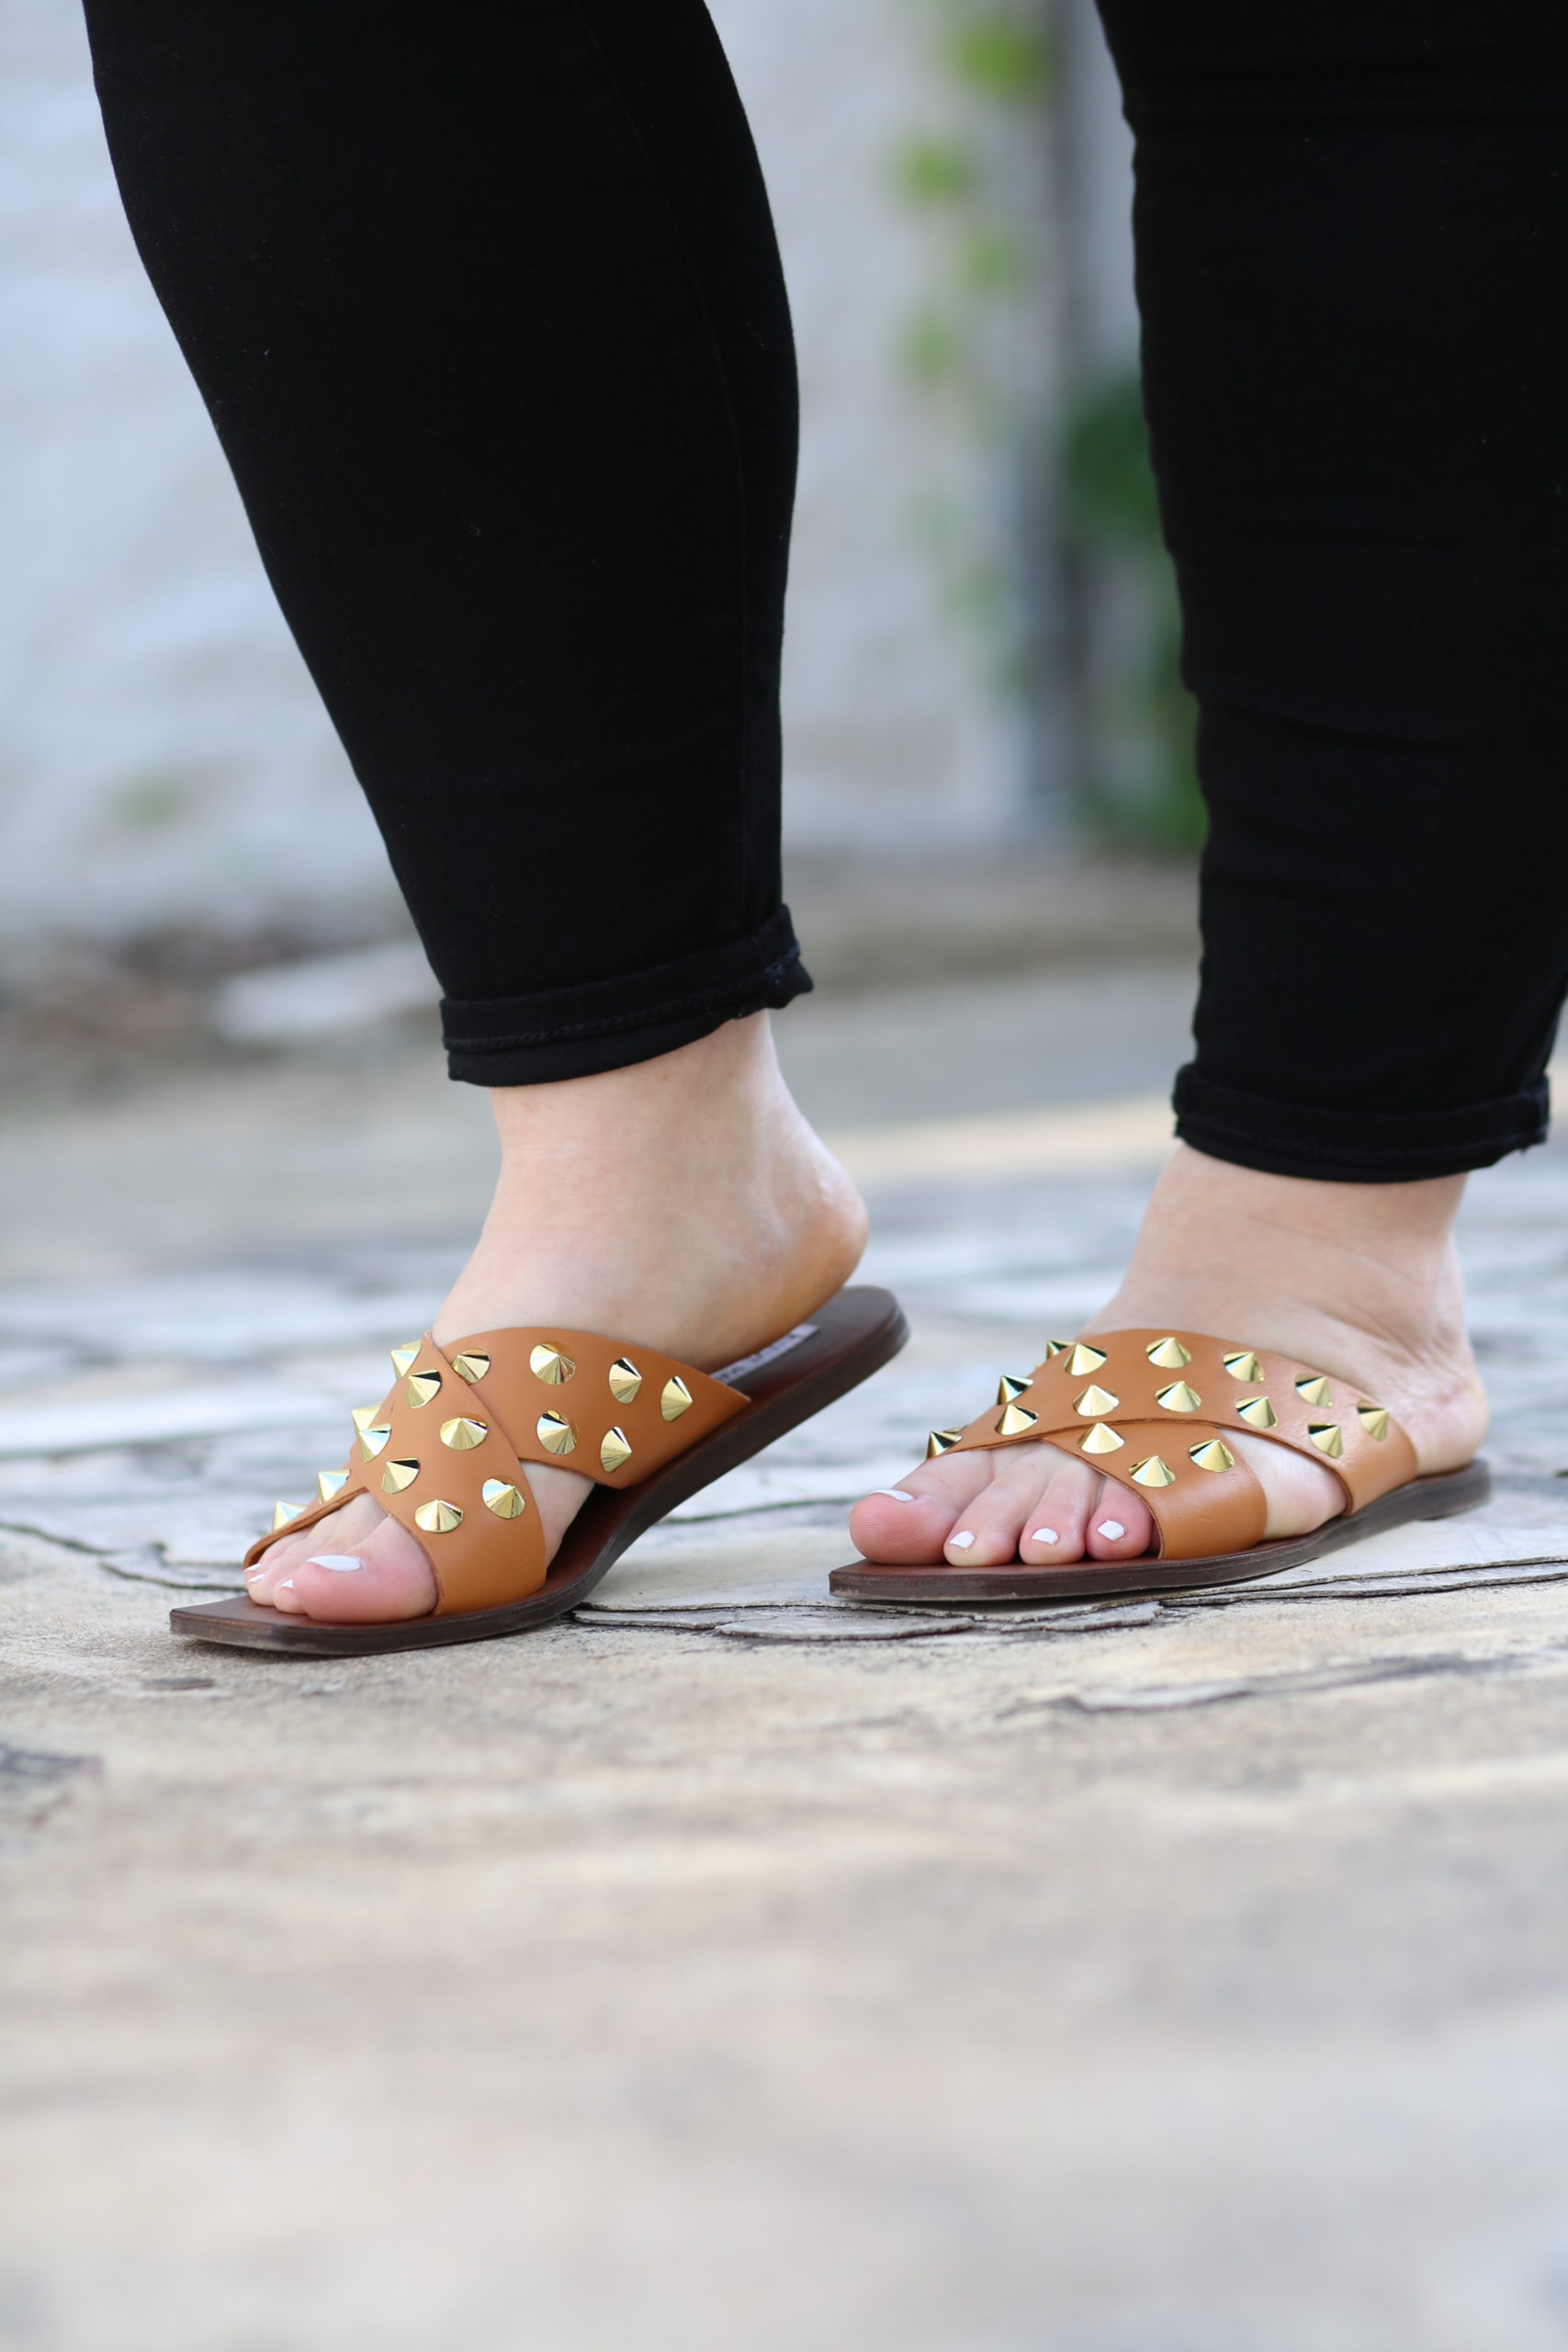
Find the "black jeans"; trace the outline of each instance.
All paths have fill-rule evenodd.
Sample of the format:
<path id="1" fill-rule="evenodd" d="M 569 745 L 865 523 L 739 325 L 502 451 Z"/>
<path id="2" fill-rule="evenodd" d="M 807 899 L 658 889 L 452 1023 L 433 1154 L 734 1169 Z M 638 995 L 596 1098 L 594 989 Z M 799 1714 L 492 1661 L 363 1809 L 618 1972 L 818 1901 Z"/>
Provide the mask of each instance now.
<path id="1" fill-rule="evenodd" d="M 1100 0 L 1137 142 L 1136 234 L 1147 413 L 1168 537 L 1177 563 L 1211 832 L 1202 872 L 1204 959 L 1195 1060 L 1177 1082 L 1180 1133 L 1209 1154 L 1284 1174 L 1364 1182 L 1427 1177 L 1479 1167 L 1544 1135 L 1547 1061 L 1568 977 L 1568 10 L 1560 0 Z"/>
<path id="2" fill-rule="evenodd" d="M 795 455 L 796 401 L 791 326 L 768 204 L 743 112 L 702 0 L 91 0 L 86 13 L 110 148 L 141 254 L 214 418 L 276 591 L 367 793 L 439 981 L 454 1075 L 502 1085 L 577 1076 L 649 1058 L 808 989 L 780 887 L 778 676 Z"/>
<path id="3" fill-rule="evenodd" d="M 767 206 L 740 108 L 700 0 L 87 0 L 100 94 L 133 229 L 238 475 L 272 579 L 368 794 L 439 978 L 455 1075 L 500 1085 L 583 1074 L 652 1056 L 807 987 L 779 894 L 777 676 L 795 443 L 794 359 Z M 1545 1065 L 1568 977 L 1568 11 L 1554 0 L 1101 0 L 1138 143 L 1137 248 L 1151 442 L 1181 590 L 1212 832 L 1203 869 L 1204 966 L 1194 1062 L 1177 1082 L 1180 1133 L 1213 1156 L 1288 1174 L 1377 1182 L 1481 1167 L 1544 1132 Z"/>

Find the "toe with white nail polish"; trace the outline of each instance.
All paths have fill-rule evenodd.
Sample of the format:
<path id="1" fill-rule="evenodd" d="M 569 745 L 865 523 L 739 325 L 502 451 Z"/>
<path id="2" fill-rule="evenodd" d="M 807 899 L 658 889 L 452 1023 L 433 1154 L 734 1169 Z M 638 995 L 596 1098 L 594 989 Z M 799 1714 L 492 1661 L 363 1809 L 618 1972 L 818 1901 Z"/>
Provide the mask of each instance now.
<path id="1" fill-rule="evenodd" d="M 1111 1519 L 1100 1524 L 1097 1532 L 1108 1541 L 1116 1541 L 1123 1537 L 1126 1532 L 1123 1524 Z"/>
<path id="2" fill-rule="evenodd" d="M 976 1539 L 973 1532 L 966 1531 L 953 1535 L 948 1539 L 951 1548 L 964 1550 L 972 1547 Z"/>
<path id="3" fill-rule="evenodd" d="M 894 1488 L 874 1490 L 880 1495 L 904 1502 L 912 1502 L 917 1498 L 906 1490 Z"/>
<path id="4" fill-rule="evenodd" d="M 294 1591 L 294 1579 L 291 1577 L 282 1580 L 275 1589 L 280 1591 Z"/>
<path id="5" fill-rule="evenodd" d="M 308 1564 L 336 1573 L 362 1572 L 367 1565 L 361 1558 L 351 1555 L 324 1555 L 311 1556 Z"/>
<path id="6" fill-rule="evenodd" d="M 1058 1532 L 1048 1528 L 1040 1528 L 1033 1532 L 1030 1541 L 1039 1544 L 1055 1545 L 1060 1541 Z"/>

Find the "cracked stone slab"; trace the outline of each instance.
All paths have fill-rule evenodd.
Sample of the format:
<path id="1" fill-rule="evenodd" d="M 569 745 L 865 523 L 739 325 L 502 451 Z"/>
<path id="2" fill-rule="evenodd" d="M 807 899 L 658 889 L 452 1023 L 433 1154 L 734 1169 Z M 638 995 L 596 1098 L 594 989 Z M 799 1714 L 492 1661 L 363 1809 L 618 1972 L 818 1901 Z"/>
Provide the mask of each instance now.
<path id="1" fill-rule="evenodd" d="M 1568 1466 L 1568 1162 L 1555 1148 L 1477 1180 L 1464 1222 L 1474 1327 L 1497 1410 L 1498 1498 L 1484 1515 L 1347 1551 L 1286 1578 L 1153 1600 L 1016 1611 L 875 1611 L 826 1601 L 850 1493 L 918 1460 L 928 1427 L 966 1417 L 1116 1279 L 1144 1190 L 1126 1168 L 1043 1179 L 919 1175 L 908 1132 L 884 1137 L 873 1277 L 900 1289 L 917 1324 L 912 1349 L 858 1396 L 640 1547 L 578 1619 L 534 1640 L 313 1670 L 174 1648 L 164 1628 L 172 1587 L 231 1586 L 240 1544 L 334 1457 L 344 1408 L 385 1386 L 384 1348 L 426 1323 L 483 1201 L 493 1149 L 478 1091 L 449 1088 L 348 1070 L 264 1115 L 260 1072 L 180 1104 L 80 1119 L 68 1153 L 7 1134 L 0 1379 L 26 1412 L 174 1396 L 165 1422 L 106 1418 L 90 1450 L 0 1455 L 0 1521 L 58 1532 L 0 1534 L 4 1737 L 23 1758 L 100 1762 L 19 1790 L 62 1801 L 1 1834 L 6 1922 L 0 1946 L 0 2335 L 60 2352 L 515 2352 L 520 2338 L 581 2351 L 852 2344 L 879 2352 L 1557 2352 L 1568 2329 L 1568 2050 L 1562 1469 Z M 1107 1063 L 1094 992 L 1073 986 L 1080 1060 Z M 878 1057 L 876 1113 L 910 1120 Z M 233 1410 L 271 1383 L 300 1409 Z"/>
<path id="2" fill-rule="evenodd" d="M 1066 1693 L 1052 1703 L 1089 1713 L 1148 1712 L 1300 1695 L 1421 1679 L 1482 1674 L 1491 1676 L 1538 1672 L 1562 1674 L 1568 1670 L 1568 1644 L 1535 1645 L 1476 1658 L 1459 1651 L 1425 1657 L 1389 1657 L 1248 1677 L 1164 1685 L 1118 1686 Z"/>
<path id="3" fill-rule="evenodd" d="M 904 1359 L 637 1546 L 573 1620 L 530 1639 L 318 1666 L 172 1645 L 164 1626 L 171 1589 L 232 1588 L 238 1550 L 277 1496 L 300 1497 L 386 1372 L 382 1349 L 426 1323 L 456 1248 L 294 1245 L 232 1264 L 7 1288 L 0 1321 L 12 1413 L 55 1415 L 44 1450 L 0 1452 L 0 1835 L 7 1909 L 0 1952 L 0 2332 L 58 2352 L 514 2352 L 519 2340 L 613 2352 L 633 2340 L 703 2352 L 844 2343 L 890 2352 L 1549 2352 L 1565 2323 L 1568 1581 L 1568 1160 L 1549 1154 L 1477 1182 L 1466 1226 L 1476 1329 L 1499 1408 L 1494 1501 L 1467 1518 L 1395 1531 L 1267 1580 L 1190 1593 L 1011 1609 L 874 1609 L 828 1598 L 848 1499 L 918 1460 L 927 1427 L 968 1412 L 1046 1336 L 1032 1318 L 1089 1313 L 1127 1246 L 1142 1189 L 1130 1176 L 908 1185 L 885 1195 L 870 1275 L 903 1291 L 917 1330 Z"/>

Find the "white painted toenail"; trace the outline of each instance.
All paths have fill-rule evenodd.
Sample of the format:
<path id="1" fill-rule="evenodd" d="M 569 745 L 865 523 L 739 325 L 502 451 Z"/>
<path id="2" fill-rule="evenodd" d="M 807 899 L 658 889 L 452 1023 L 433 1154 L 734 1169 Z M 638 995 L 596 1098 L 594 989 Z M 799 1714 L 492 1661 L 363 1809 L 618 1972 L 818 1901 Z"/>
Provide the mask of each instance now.
<path id="1" fill-rule="evenodd" d="M 1058 1532 L 1048 1528 L 1042 1528 L 1034 1531 L 1030 1540 L 1034 1543 L 1053 1546 L 1060 1541 Z"/>
<path id="2" fill-rule="evenodd" d="M 1112 1520 L 1100 1523 L 1097 1531 L 1105 1539 L 1112 1541 L 1118 1540 L 1124 1536 L 1126 1530 L 1122 1524 Z"/>
<path id="3" fill-rule="evenodd" d="M 976 1543 L 975 1533 L 966 1531 L 951 1536 L 949 1542 L 951 1548 L 961 1549 L 967 1549 Z"/>
<path id="4" fill-rule="evenodd" d="M 363 1571 L 366 1566 L 362 1559 L 349 1555 L 312 1555 L 308 1564 L 319 1566 L 331 1571 L 342 1573 Z"/>
<path id="5" fill-rule="evenodd" d="M 905 1490 L 889 1488 L 874 1490 L 876 1493 L 902 1502 L 912 1502 L 917 1498 Z"/>
<path id="6" fill-rule="evenodd" d="M 283 1581 L 275 1589 L 278 1590 L 294 1590 L 294 1581 L 291 1577 Z"/>

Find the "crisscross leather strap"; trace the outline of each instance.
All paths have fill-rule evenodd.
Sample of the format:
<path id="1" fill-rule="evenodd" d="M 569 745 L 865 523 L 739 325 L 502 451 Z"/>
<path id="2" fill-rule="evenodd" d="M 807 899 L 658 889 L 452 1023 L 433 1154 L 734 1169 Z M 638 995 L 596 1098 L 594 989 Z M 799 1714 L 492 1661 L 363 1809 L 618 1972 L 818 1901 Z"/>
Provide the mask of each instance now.
<path id="1" fill-rule="evenodd" d="M 1416 1476 L 1415 1446 L 1386 1409 L 1348 1382 L 1271 1351 L 1189 1332 L 1131 1330 L 1049 1342 L 1046 1356 L 1027 1379 L 1003 1377 L 996 1405 L 962 1430 L 933 1431 L 928 1453 L 991 1449 L 1044 1440 L 1138 1494 L 1154 1518 L 1161 1557 L 1196 1558 L 1247 1549 L 1264 1535 L 1267 1505 L 1258 1479 L 1228 1442 L 1241 1431 L 1291 1448 L 1334 1471 L 1351 1513 Z"/>
<path id="2" fill-rule="evenodd" d="M 604 1487 L 630 1487 L 697 1444 L 749 1403 L 745 1394 L 655 1350 L 571 1330 L 530 1329 L 481 1333 L 440 1349 L 431 1339 L 391 1351 L 396 1378 L 382 1404 L 355 1411 L 356 1437 L 345 1469 L 320 1474 L 320 1499 L 306 1508 L 278 1504 L 274 1526 L 245 1555 L 248 1567 L 281 1535 L 299 1532 L 362 1490 L 413 1532 L 432 1561 L 438 1587 L 438 1616 L 502 1605 L 536 1592 L 547 1577 L 544 1538 L 524 1464 L 552 1464 L 580 1472 Z"/>

